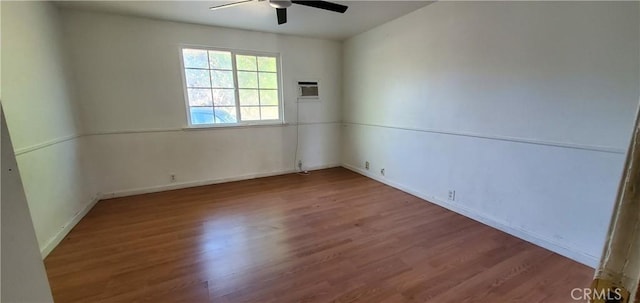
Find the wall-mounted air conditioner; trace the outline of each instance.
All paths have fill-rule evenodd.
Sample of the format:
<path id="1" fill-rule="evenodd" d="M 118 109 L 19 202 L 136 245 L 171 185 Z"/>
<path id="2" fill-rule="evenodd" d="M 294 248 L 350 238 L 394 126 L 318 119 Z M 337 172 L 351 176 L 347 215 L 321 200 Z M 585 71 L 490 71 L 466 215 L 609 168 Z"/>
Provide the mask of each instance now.
<path id="1" fill-rule="evenodd" d="M 319 100 L 319 86 L 318 81 L 299 81 L 298 84 L 298 99 L 312 99 Z"/>

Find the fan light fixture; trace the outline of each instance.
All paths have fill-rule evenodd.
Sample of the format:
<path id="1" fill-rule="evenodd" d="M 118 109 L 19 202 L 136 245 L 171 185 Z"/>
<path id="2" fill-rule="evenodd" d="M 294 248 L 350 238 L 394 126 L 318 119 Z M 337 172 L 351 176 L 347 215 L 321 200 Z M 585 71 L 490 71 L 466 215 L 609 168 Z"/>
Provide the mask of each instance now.
<path id="1" fill-rule="evenodd" d="M 339 13 L 344 13 L 348 8 L 347 6 L 326 1 L 295 0 L 269 0 L 270 6 L 276 9 L 277 21 L 279 25 L 287 23 L 287 8 L 295 4 L 331 11 Z M 255 0 L 241 0 L 243 1 L 234 2 L 210 7 L 210 10 L 216 10 L 222 8 L 226 8 L 254 1 Z M 257 0 L 259 2 L 266 0 Z"/>
<path id="2" fill-rule="evenodd" d="M 283 0 L 273 0 L 269 1 L 270 6 L 271 6 L 277 9 L 279 8 L 282 9 L 290 7 L 292 4 L 292 2 L 291 1 Z"/>

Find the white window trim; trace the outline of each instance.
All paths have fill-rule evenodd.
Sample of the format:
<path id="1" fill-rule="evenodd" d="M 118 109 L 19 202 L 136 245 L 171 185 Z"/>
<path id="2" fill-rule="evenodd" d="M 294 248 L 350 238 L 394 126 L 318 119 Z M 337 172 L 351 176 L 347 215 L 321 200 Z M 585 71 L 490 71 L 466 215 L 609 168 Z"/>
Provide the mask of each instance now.
<path id="1" fill-rule="evenodd" d="M 180 44 L 178 50 L 181 73 L 183 93 L 187 125 L 184 129 L 228 128 L 239 127 L 264 126 L 288 125 L 285 121 L 284 114 L 283 81 L 281 59 L 280 53 L 235 49 L 185 44 Z M 192 49 L 197 49 L 211 51 L 219 51 L 230 52 L 232 57 L 232 70 L 234 82 L 234 89 L 238 122 L 232 123 L 192 124 L 188 96 L 188 91 L 186 83 L 186 69 L 184 65 L 183 49 Z M 237 78 L 236 55 L 263 56 L 274 57 L 276 58 L 278 89 L 277 88 L 279 101 L 278 105 L 279 119 L 275 120 L 267 120 L 241 121 L 239 90 Z"/>

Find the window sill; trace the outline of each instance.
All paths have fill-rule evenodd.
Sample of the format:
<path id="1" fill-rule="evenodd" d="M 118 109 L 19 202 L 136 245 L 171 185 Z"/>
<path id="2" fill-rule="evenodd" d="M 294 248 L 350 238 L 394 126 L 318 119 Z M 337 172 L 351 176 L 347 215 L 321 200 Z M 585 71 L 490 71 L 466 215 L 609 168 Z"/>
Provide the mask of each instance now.
<path id="1" fill-rule="evenodd" d="M 213 124 L 199 125 L 194 125 L 188 126 L 183 128 L 183 130 L 188 131 L 206 130 L 219 129 L 225 129 L 248 128 L 252 128 L 275 127 L 281 127 L 288 126 L 291 124 L 281 121 L 269 123 L 251 123 L 229 124 L 223 124 L 217 125 Z"/>

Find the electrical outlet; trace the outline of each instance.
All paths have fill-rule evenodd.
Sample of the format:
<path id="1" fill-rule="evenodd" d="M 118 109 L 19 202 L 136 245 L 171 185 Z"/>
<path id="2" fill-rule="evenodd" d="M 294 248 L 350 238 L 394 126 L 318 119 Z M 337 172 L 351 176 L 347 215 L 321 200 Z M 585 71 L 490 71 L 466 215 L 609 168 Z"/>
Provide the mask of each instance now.
<path id="1" fill-rule="evenodd" d="M 367 160 L 365 163 L 365 169 L 369 170 L 370 168 L 370 164 Z"/>
<path id="2" fill-rule="evenodd" d="M 171 174 L 170 177 L 170 181 L 173 182 L 171 183 L 176 182 L 176 176 L 175 174 Z"/>
<path id="3" fill-rule="evenodd" d="M 455 200 L 456 193 L 455 190 L 449 190 L 448 193 L 448 200 L 452 201 L 456 201 Z"/>
<path id="4" fill-rule="evenodd" d="M 385 169 L 384 168 L 380 170 L 381 175 L 383 175 L 384 177 L 385 173 Z"/>

